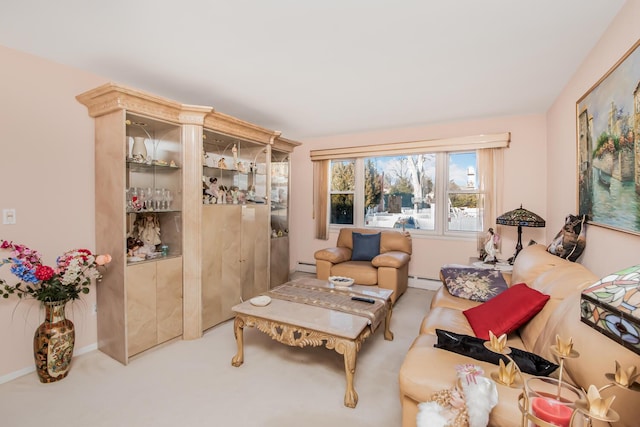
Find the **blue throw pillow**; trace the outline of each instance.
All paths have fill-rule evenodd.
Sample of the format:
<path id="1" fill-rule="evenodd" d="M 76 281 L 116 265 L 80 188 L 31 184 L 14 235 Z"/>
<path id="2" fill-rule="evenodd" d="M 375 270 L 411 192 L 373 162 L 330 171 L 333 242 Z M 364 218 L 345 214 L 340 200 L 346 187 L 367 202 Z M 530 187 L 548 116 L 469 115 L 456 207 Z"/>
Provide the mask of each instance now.
<path id="1" fill-rule="evenodd" d="M 380 253 L 380 233 L 368 234 L 354 232 L 352 233 L 353 243 L 353 250 L 351 260 L 356 261 L 370 261 Z"/>

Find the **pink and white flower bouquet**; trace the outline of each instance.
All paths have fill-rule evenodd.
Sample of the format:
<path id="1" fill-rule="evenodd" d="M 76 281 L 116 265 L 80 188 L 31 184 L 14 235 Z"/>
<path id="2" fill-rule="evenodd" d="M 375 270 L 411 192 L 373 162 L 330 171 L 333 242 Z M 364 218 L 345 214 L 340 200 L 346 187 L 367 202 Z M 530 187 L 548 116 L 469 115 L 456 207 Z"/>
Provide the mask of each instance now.
<path id="1" fill-rule="evenodd" d="M 78 299 L 80 295 L 89 293 L 92 281 L 101 279 L 102 275 L 98 268 L 107 264 L 112 260 L 110 255 L 95 255 L 87 249 L 76 249 L 68 251 L 57 258 L 55 267 L 42 264 L 40 253 L 23 245 L 0 239 L 0 249 L 9 253 L 7 257 L 0 259 L 0 266 L 9 265 L 11 273 L 19 279 L 18 283 L 10 284 L 0 277 L 0 296 L 7 298 L 14 293 L 20 298 L 33 298 L 42 302 L 48 302 L 72 300 Z"/>

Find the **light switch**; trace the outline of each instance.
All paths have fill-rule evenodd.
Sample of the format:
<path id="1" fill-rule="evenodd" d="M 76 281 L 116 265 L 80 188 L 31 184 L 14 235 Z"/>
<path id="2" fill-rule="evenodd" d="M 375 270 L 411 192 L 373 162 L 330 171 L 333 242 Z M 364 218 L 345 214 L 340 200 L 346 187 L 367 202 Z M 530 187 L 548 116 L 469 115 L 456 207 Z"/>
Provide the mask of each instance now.
<path id="1" fill-rule="evenodd" d="M 16 213 L 15 209 L 3 209 L 3 224 L 16 224 Z"/>

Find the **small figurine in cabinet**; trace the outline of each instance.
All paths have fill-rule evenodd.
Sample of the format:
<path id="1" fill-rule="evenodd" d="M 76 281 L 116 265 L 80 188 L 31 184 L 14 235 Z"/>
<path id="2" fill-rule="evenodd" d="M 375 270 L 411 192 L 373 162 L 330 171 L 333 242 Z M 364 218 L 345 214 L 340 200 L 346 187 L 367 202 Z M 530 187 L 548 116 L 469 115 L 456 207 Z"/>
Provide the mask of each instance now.
<path id="1" fill-rule="evenodd" d="M 133 237 L 128 237 L 126 241 L 127 245 L 127 255 L 128 257 L 132 257 L 136 256 L 138 251 L 144 244 L 141 240 Z"/>
<path id="2" fill-rule="evenodd" d="M 153 213 L 146 213 L 142 214 L 138 214 L 135 219 L 131 236 L 143 242 L 144 246 L 138 249 L 137 253 L 152 254 L 156 252 L 156 246 L 161 244 L 160 233 L 160 222 L 157 214 Z"/>
<path id="3" fill-rule="evenodd" d="M 237 146 L 235 143 L 232 148 L 233 159 L 233 163 L 234 167 L 236 167 L 238 163 L 238 151 Z"/>
<path id="4" fill-rule="evenodd" d="M 217 182 L 217 178 L 213 177 L 209 177 L 208 180 L 208 188 L 204 191 L 207 198 L 208 205 L 209 204 L 215 204 L 217 201 L 219 196 Z"/>
<path id="5" fill-rule="evenodd" d="M 235 187 L 231 187 L 230 191 L 231 199 L 233 204 L 238 204 L 239 188 L 234 186 Z"/>

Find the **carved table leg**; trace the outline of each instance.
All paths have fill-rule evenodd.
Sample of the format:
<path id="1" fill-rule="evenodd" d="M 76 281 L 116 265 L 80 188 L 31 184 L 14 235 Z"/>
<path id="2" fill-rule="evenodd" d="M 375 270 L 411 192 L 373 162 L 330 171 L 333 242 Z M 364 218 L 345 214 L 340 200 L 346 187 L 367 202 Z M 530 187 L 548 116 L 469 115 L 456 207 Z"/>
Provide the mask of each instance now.
<path id="1" fill-rule="evenodd" d="M 244 359 L 243 352 L 243 339 L 244 319 L 239 316 L 236 316 L 234 322 L 234 333 L 237 345 L 237 353 L 232 359 L 232 364 L 234 367 L 238 367 L 243 364 Z"/>
<path id="2" fill-rule="evenodd" d="M 385 319 L 385 325 L 384 336 L 385 340 L 389 340 L 390 341 L 394 339 L 394 334 L 390 330 L 390 325 L 392 313 L 392 308 L 393 306 L 391 301 L 390 300 L 387 304 L 387 311 Z"/>
<path id="3" fill-rule="evenodd" d="M 344 406 L 351 408 L 355 408 L 358 401 L 358 395 L 354 387 L 354 377 L 356 366 L 356 361 L 357 353 L 356 342 L 345 340 L 342 343 L 344 350 L 344 357 L 346 380 L 346 389 L 344 401 Z"/>

